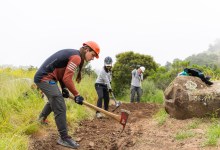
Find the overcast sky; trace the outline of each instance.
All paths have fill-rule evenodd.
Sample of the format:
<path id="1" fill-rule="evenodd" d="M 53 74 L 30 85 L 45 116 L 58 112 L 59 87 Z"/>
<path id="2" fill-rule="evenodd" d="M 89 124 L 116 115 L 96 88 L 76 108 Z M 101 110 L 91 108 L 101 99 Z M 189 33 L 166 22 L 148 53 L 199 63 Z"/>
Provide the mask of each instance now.
<path id="1" fill-rule="evenodd" d="M 101 49 L 100 59 L 95 59 L 91 64 L 94 69 L 100 69 L 103 65 L 104 56 L 112 56 L 115 62 L 115 55 L 119 53 L 131 50 L 141 54 L 151 55 L 157 63 L 164 65 L 168 61 L 172 62 L 176 58 L 183 59 L 191 55 L 205 51 L 216 39 L 220 38 L 220 21 L 219 17 L 220 13 L 220 0 L 107 0 L 28 0 L 0 0 L 0 16 L 1 20 L 0 27 L 0 65 L 10 64 L 16 66 L 27 66 L 31 65 L 39 67 L 45 59 L 55 52 L 62 49 L 69 48 L 79 49 L 85 41 L 91 40 L 95 41 L 100 45 Z"/>

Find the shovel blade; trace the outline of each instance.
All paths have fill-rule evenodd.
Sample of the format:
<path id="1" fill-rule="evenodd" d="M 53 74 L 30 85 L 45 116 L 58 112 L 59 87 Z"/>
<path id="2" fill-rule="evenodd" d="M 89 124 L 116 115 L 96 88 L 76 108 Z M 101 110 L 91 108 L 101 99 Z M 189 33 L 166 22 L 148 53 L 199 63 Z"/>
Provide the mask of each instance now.
<path id="1" fill-rule="evenodd" d="M 113 112 L 118 108 L 120 108 L 118 107 L 122 104 L 121 103 L 120 101 L 115 101 L 115 108 L 111 111 Z"/>
<path id="2" fill-rule="evenodd" d="M 122 104 L 121 103 L 120 101 L 116 101 L 115 104 L 116 107 L 118 107 Z"/>

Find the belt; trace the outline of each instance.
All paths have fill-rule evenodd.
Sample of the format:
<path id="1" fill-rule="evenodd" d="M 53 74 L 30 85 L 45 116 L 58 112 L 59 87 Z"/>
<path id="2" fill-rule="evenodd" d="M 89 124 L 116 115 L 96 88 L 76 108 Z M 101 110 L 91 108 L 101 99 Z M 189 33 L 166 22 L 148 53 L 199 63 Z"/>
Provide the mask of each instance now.
<path id="1" fill-rule="evenodd" d="M 107 87 L 107 85 L 102 83 L 95 83 L 95 86 L 97 86 L 100 87 L 98 86 L 103 87 Z"/>

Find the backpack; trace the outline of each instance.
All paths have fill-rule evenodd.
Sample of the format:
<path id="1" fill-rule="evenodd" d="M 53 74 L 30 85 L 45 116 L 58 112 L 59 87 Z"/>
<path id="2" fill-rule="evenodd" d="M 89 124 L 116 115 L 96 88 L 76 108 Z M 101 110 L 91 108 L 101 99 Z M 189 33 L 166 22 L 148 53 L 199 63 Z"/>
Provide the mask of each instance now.
<path id="1" fill-rule="evenodd" d="M 212 85 L 214 83 L 208 80 L 211 78 L 209 76 L 205 77 L 202 71 L 198 69 L 194 68 L 185 68 L 184 71 L 188 73 L 189 76 L 194 76 L 198 77 L 204 82 L 209 85 Z"/>

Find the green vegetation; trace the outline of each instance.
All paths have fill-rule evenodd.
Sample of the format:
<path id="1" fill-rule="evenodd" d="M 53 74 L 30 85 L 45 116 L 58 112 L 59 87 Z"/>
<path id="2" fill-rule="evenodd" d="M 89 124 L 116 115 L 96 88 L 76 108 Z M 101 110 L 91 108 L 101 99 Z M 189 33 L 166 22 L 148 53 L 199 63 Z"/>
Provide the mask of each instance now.
<path id="1" fill-rule="evenodd" d="M 1 69 L 0 72 L 0 102 L 1 100 L 0 109 L 0 149 L 27 149 L 28 143 L 28 135 L 32 134 L 38 130 L 38 127 L 35 120 L 32 119 L 37 117 L 33 114 L 39 114 L 39 108 L 43 106 L 43 101 L 39 97 L 37 91 L 30 91 L 30 81 L 27 79 L 34 75 L 32 71 L 26 71 L 22 69 L 13 70 L 11 69 Z M 7 144 L 12 143 L 14 144 Z"/>
<path id="2" fill-rule="evenodd" d="M 163 91 L 157 88 L 156 87 L 154 83 L 152 82 L 154 81 L 148 81 L 147 79 L 143 81 L 142 85 L 143 93 L 141 98 L 141 102 L 146 102 L 157 103 L 162 104 L 163 102 Z M 120 97 L 121 100 L 128 102 L 130 102 L 130 88 L 127 88 L 125 92 L 126 93 L 125 95 Z"/>
<path id="3" fill-rule="evenodd" d="M 178 140 L 182 140 L 195 136 L 195 135 L 196 134 L 191 131 L 187 131 L 189 130 L 185 131 L 181 131 L 176 134 L 175 139 Z"/>
<path id="4" fill-rule="evenodd" d="M 147 69 L 145 70 L 144 74 L 144 78 L 148 78 L 147 77 L 151 72 L 151 70 L 156 70 L 156 69 L 158 66 L 151 56 L 147 55 L 143 55 L 129 51 L 130 52 L 121 53 L 117 55 L 116 56 L 116 62 L 113 67 L 113 77 L 112 86 L 114 90 L 115 95 L 122 97 L 126 95 L 127 93 L 127 89 L 131 88 L 130 87 L 131 79 L 131 71 L 136 68 L 137 68 L 138 65 L 143 66 Z"/>
<path id="5" fill-rule="evenodd" d="M 201 119 L 197 119 L 195 120 L 188 125 L 187 128 L 188 129 L 193 129 L 198 128 L 199 124 L 200 125 L 202 121 Z"/>
<path id="6" fill-rule="evenodd" d="M 213 69 L 217 69 L 215 68 L 220 67 L 220 39 L 217 39 L 214 44 L 210 44 L 210 45 L 207 51 L 202 52 L 204 53 L 198 53 L 200 54 L 190 56 L 185 59 L 185 61 L 189 61 L 192 63 L 190 64 L 195 64 L 197 65 L 209 67 Z"/>
<path id="7" fill-rule="evenodd" d="M 206 137 L 207 135 L 207 140 L 205 142 L 204 146 L 216 146 L 220 137 L 220 126 L 218 121 L 216 121 L 212 123 L 213 124 L 209 126 L 207 130 Z"/>
<path id="8" fill-rule="evenodd" d="M 0 109 L 0 149 L 15 150 L 13 149 L 20 150 L 28 149 L 28 141 L 29 135 L 39 131 L 41 126 L 37 121 L 38 116 L 42 109 L 45 103 L 38 91 L 35 89 L 31 89 L 33 76 L 36 70 L 14 69 L 7 68 L 5 69 L 0 69 L 0 102 L 1 100 Z M 92 110 L 86 110 L 86 107 L 81 106 L 76 104 L 71 100 L 66 100 L 67 110 L 67 122 L 70 127 L 70 132 L 74 132 L 74 127 L 76 127 L 79 121 L 92 116 L 93 112 L 89 113 L 87 112 Z M 96 96 L 95 89 L 93 88 L 94 84 L 94 78 L 87 75 L 82 79 L 81 84 L 76 84 L 76 85 L 81 93 L 89 102 L 94 103 Z M 53 114 L 51 114 L 49 118 L 50 124 L 54 125 Z"/>
<path id="9" fill-rule="evenodd" d="M 164 94 L 163 96 L 163 91 L 159 89 L 155 86 L 154 82 L 150 80 L 145 80 L 142 82 L 143 94 L 141 98 L 141 102 L 150 102 L 162 104 L 164 100 L 163 101 Z"/>
<path id="10" fill-rule="evenodd" d="M 168 115 L 164 109 L 160 109 L 153 117 L 158 123 L 159 126 L 163 125 L 165 122 L 168 116 Z"/>
<path id="11" fill-rule="evenodd" d="M 156 102 L 163 103 L 163 92 L 176 77 L 179 72 L 183 71 L 183 69 L 187 67 L 192 68 L 197 68 L 201 70 L 206 76 L 211 76 L 211 80 L 220 80 L 220 68 L 216 66 L 213 68 L 206 65 L 201 66 L 193 64 L 189 61 L 183 61 L 179 59 L 174 59 L 173 63 L 168 63 L 164 66 L 159 66 L 154 62 L 153 58 L 147 55 L 142 55 L 134 53 L 131 51 L 129 52 L 121 53 L 116 56 L 117 61 L 114 65 L 113 70 L 113 77 L 112 86 L 114 90 L 115 95 L 120 99 L 127 101 L 129 101 L 130 97 L 129 92 L 130 94 L 131 71 L 137 67 L 138 65 L 145 66 L 146 70 L 144 73 L 144 80 L 142 84 L 143 88 L 143 92 L 142 101 L 145 102 Z"/>

